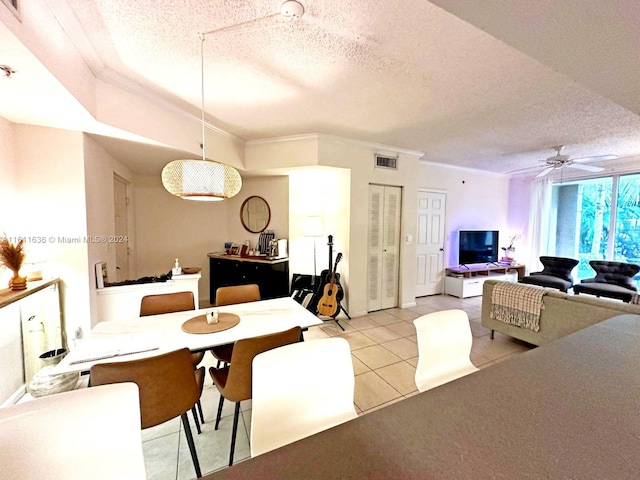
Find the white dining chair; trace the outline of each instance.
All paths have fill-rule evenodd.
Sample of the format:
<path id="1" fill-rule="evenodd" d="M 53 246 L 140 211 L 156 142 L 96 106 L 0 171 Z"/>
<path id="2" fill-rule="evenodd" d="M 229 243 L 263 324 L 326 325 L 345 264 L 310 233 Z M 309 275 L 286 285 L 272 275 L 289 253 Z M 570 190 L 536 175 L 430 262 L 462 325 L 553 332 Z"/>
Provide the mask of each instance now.
<path id="1" fill-rule="evenodd" d="M 253 379 L 251 431 L 250 438 L 251 456 L 254 457 L 358 417 L 354 405 L 354 374 L 349 343 L 343 338 L 326 338 L 287 345 L 257 355 L 253 361 Z"/>
<path id="2" fill-rule="evenodd" d="M 423 392 L 477 371 L 477 369 L 470 360 L 470 355 L 472 343 L 472 335 L 467 314 L 464 310 L 454 309 L 423 315 L 413 321 L 417 331 L 418 349 L 419 355 L 415 378 L 416 385 L 419 391 Z"/>

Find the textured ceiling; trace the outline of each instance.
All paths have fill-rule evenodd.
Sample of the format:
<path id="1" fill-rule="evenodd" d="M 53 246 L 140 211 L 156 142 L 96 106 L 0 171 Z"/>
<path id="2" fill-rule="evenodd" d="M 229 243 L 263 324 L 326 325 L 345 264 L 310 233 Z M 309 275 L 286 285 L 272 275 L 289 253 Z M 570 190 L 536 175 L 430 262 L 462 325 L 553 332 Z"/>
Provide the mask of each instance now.
<path id="1" fill-rule="evenodd" d="M 539 161 L 553 154 L 552 145 L 565 144 L 565 154 L 576 157 L 614 153 L 621 156 L 640 155 L 640 118 L 632 109 L 637 81 L 613 84 L 617 65 L 637 64 L 639 11 L 634 0 L 618 0 L 615 4 L 630 5 L 629 10 L 608 17 L 609 22 L 598 22 L 599 10 L 577 8 L 594 0 L 563 0 L 563 10 L 551 10 L 552 2 L 472 2 L 396 0 L 302 0 L 306 12 L 298 22 L 290 22 L 279 16 L 280 0 L 192 0 L 181 2 L 149 0 L 69 0 L 51 5 L 96 74 L 132 82 L 179 105 L 187 103 L 200 107 L 200 43 L 197 32 L 223 29 L 206 37 L 205 52 L 206 113 L 214 124 L 246 140 L 314 132 L 331 134 L 422 151 L 426 160 L 501 172 L 539 165 Z M 617 49 L 607 62 L 608 75 L 588 75 L 606 70 L 589 62 L 590 52 L 579 50 L 586 26 L 599 45 L 598 53 L 607 52 L 607 42 Z M 574 6 L 576 28 L 568 29 Z M 433 4 L 439 2 L 465 20 Z M 508 31 L 499 30 L 505 22 L 512 22 Z M 492 15 L 483 15 L 485 5 Z M 597 54 L 592 62 L 603 62 Z"/>

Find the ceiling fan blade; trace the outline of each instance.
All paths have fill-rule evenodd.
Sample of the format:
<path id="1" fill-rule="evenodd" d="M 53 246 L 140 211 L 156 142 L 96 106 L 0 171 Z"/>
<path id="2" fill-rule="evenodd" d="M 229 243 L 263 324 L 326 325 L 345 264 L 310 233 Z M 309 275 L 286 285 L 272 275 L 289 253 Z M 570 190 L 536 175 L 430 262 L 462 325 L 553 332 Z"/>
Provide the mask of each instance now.
<path id="1" fill-rule="evenodd" d="M 602 167 L 593 166 L 580 164 L 568 164 L 567 167 L 592 172 L 599 172 L 601 171 L 605 169 Z"/>
<path id="2" fill-rule="evenodd" d="M 602 161 L 607 160 L 616 159 L 619 157 L 616 155 L 602 155 L 600 156 L 595 156 L 583 157 L 572 159 L 572 162 L 578 162 L 578 163 L 594 161 Z"/>
<path id="3" fill-rule="evenodd" d="M 552 171 L 555 168 L 551 166 L 544 169 L 536 175 L 536 178 L 542 177 L 546 175 Z"/>

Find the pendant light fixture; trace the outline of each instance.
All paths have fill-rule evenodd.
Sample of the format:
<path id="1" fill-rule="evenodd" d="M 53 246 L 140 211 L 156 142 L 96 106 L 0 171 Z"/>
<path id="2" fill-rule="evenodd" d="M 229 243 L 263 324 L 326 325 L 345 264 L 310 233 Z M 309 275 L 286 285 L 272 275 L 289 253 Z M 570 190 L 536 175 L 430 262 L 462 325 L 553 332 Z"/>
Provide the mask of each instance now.
<path id="1" fill-rule="evenodd" d="M 206 148 L 204 106 L 205 97 L 204 92 L 204 48 L 205 34 L 200 34 L 201 46 L 201 113 L 202 135 L 202 160 L 196 159 L 183 159 L 170 162 L 162 169 L 162 183 L 166 190 L 172 194 L 186 200 L 207 201 L 219 201 L 233 197 L 241 190 L 242 180 L 238 171 L 233 167 L 206 159 Z"/>

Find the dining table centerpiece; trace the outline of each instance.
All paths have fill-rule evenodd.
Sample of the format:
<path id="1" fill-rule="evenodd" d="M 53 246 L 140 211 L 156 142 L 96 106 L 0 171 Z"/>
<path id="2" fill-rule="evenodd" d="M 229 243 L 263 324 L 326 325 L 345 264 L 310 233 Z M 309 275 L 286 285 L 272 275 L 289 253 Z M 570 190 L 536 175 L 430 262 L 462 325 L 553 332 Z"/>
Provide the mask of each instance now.
<path id="1" fill-rule="evenodd" d="M 13 276 L 10 280 L 9 285 L 10 289 L 14 291 L 23 290 L 27 288 L 26 285 L 27 282 L 26 277 L 20 275 L 20 270 L 23 264 L 26 254 L 25 250 L 24 239 L 20 239 L 14 243 L 5 235 L 0 240 L 0 264 L 13 271 Z"/>

